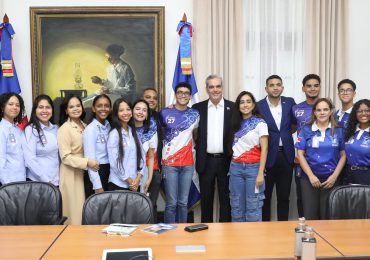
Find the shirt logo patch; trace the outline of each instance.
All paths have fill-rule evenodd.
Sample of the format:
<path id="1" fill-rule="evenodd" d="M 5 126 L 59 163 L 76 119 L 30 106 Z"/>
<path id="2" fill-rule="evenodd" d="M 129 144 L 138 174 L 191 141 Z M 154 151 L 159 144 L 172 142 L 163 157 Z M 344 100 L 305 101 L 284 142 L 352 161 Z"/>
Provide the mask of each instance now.
<path id="1" fill-rule="evenodd" d="M 333 138 L 332 136 L 332 145 L 333 147 L 337 147 L 339 145 L 337 136 L 335 134 Z"/>
<path id="2" fill-rule="evenodd" d="M 365 137 L 361 145 L 363 147 L 369 147 L 370 143 L 370 137 Z"/>
<path id="3" fill-rule="evenodd" d="M 169 124 L 171 124 L 175 122 L 175 117 L 169 116 L 166 118 L 166 122 Z"/>
<path id="4" fill-rule="evenodd" d="M 295 117 L 299 117 L 303 116 L 304 112 L 304 110 L 297 110 L 295 114 L 297 116 Z"/>

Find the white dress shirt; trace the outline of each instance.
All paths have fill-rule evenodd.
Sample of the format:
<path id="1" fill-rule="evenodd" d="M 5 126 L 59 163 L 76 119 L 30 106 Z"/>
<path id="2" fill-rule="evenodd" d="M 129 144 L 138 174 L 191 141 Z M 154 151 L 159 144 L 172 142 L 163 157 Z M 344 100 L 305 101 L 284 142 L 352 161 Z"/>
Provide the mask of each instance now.
<path id="1" fill-rule="evenodd" d="M 219 103 L 215 106 L 209 99 L 208 104 L 208 108 L 207 129 L 207 153 L 223 153 L 223 142 L 224 120 L 224 99 L 222 98 Z"/>
<path id="2" fill-rule="evenodd" d="M 277 127 L 279 130 L 280 131 L 281 120 L 282 116 L 282 111 L 281 98 L 280 98 L 277 106 L 273 105 L 269 100 L 267 96 L 266 99 L 266 100 L 269 106 L 270 110 L 275 122 Z M 281 138 L 279 140 L 279 146 L 283 146 L 283 144 Z"/>

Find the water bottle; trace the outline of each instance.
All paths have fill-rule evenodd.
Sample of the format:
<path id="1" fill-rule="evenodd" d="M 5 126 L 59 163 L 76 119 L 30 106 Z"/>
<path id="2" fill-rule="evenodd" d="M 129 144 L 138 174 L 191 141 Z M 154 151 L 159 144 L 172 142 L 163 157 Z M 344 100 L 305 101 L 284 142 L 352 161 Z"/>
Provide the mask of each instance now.
<path id="1" fill-rule="evenodd" d="M 316 260 L 316 241 L 312 227 L 308 227 L 307 225 L 306 230 L 304 236 L 302 239 L 302 260 Z"/>
<path id="2" fill-rule="evenodd" d="M 295 243 L 294 254 L 294 258 L 295 260 L 299 260 L 301 259 L 302 251 L 302 239 L 304 235 L 306 228 L 305 218 L 303 217 L 298 219 L 298 224 L 296 228 L 295 229 Z"/>

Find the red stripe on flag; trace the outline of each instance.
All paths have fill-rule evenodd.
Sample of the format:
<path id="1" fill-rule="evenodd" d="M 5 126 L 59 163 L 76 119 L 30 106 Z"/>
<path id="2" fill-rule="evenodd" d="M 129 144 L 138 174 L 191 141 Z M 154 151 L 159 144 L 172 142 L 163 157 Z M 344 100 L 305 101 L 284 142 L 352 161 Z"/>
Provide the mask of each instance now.
<path id="1" fill-rule="evenodd" d="M 17 125 L 23 132 L 28 123 L 28 120 L 27 115 L 22 118 L 22 119 Z"/>

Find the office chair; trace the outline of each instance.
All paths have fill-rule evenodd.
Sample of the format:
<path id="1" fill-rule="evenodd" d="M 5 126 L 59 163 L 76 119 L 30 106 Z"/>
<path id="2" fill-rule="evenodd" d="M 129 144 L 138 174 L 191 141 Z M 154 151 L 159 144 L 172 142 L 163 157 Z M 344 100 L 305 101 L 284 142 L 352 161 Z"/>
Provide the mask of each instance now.
<path id="1" fill-rule="evenodd" d="M 370 219 L 370 186 L 364 185 L 346 185 L 344 186 L 340 186 L 334 189 L 331 193 L 329 197 L 328 204 L 328 219 Z"/>
<path id="2" fill-rule="evenodd" d="M 0 187 L 0 225 L 60 225 L 64 223 L 67 218 L 62 216 L 62 203 L 61 194 L 58 188 L 52 184 L 41 182 L 36 182 L 31 181 L 27 182 L 13 182 Z"/>
<path id="3" fill-rule="evenodd" d="M 82 224 L 86 225 L 119 223 L 132 224 L 140 224 L 153 223 L 154 218 L 153 215 L 153 208 L 150 200 L 148 197 L 141 193 L 129 191 L 111 191 L 91 195 L 85 202 L 82 215 Z"/>

